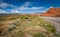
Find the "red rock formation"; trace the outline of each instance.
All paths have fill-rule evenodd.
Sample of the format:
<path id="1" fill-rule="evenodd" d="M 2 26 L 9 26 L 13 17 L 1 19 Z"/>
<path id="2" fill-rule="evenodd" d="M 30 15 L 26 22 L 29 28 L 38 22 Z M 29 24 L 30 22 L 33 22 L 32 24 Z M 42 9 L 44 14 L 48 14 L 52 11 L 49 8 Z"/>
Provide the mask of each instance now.
<path id="1" fill-rule="evenodd" d="M 60 8 L 50 8 L 48 11 L 40 15 L 43 16 L 60 16 Z"/>

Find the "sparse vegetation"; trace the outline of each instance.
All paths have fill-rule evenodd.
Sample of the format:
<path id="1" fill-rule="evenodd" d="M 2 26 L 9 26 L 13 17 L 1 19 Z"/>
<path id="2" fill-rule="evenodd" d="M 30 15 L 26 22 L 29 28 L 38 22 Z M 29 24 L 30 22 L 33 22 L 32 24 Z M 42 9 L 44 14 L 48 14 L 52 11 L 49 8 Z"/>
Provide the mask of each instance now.
<path id="1" fill-rule="evenodd" d="M 26 37 L 29 36 L 30 37 L 32 36 L 32 37 L 51 37 L 52 36 L 56 37 L 57 34 L 57 37 L 59 36 L 56 32 L 54 25 L 51 23 L 46 21 L 47 21 L 41 18 L 39 16 L 36 15 L 21 15 L 21 16 L 19 16 L 19 18 L 17 18 L 16 19 L 14 18 L 15 16 L 13 17 L 13 19 L 9 17 L 10 19 L 7 18 L 5 17 L 5 19 L 8 19 L 10 21 L 4 20 L 4 18 L 2 19 L 1 17 L 0 20 L 2 19 L 3 21 L 2 22 L 0 21 L 0 24 L 2 24 L 2 28 L 1 27 L 0 28 L 3 29 L 2 32 L 0 31 L 1 35 L 0 35 L 1 37 Z M 28 35 L 25 34 L 27 33 Z M 50 35 L 52 33 L 52 35 Z M 55 33 L 56 35 L 54 35 Z M 4 36 L 3 36 L 4 33 Z M 5 23 L 3 24 L 3 23 Z M 12 19 L 12 20 L 11 19 Z M 1 26 L 1 25 L 0 26 Z"/>

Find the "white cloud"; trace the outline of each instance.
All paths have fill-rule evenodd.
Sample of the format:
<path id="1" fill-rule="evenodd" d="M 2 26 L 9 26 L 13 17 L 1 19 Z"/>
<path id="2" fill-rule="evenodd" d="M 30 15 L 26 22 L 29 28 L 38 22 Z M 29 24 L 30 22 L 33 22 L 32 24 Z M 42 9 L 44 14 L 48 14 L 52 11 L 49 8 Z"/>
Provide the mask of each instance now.
<path id="1" fill-rule="evenodd" d="M 23 7 L 24 8 L 19 7 L 19 8 L 12 10 L 11 9 L 11 13 L 31 13 L 40 12 L 44 12 L 48 9 L 47 8 L 43 7 L 30 7 L 32 8 L 25 7 L 27 8 Z"/>
<path id="2" fill-rule="evenodd" d="M 0 13 L 6 13 L 6 11 L 1 9 L 0 8 Z"/>
<path id="3" fill-rule="evenodd" d="M 17 10 L 35 10 L 40 9 L 44 9 L 44 7 L 34 7 L 28 8 L 30 7 L 18 7 Z"/>
<path id="4" fill-rule="evenodd" d="M 25 2 L 24 4 L 19 7 L 15 9 L 11 10 L 11 13 L 31 13 L 40 12 L 44 12 L 48 9 L 47 8 L 43 7 L 30 7 L 29 9 L 29 6 L 33 3 L 29 2 Z"/>
<path id="5" fill-rule="evenodd" d="M 9 6 L 11 7 L 15 7 L 14 9 L 10 10 L 10 13 L 24 13 L 22 14 L 27 13 L 33 13 L 38 12 L 36 13 L 40 12 L 44 12 L 48 9 L 44 7 L 30 7 L 29 9 L 29 6 L 33 3 L 29 2 L 25 2 L 24 4 L 19 7 L 17 7 L 17 8 L 13 5 L 12 5 L 5 3 L 1 3 L 0 6 L 1 8 L 5 8 Z M 0 13 L 6 13 L 8 12 L 4 10 L 0 10 Z"/>
<path id="6" fill-rule="evenodd" d="M 0 7 L 3 8 L 7 7 L 9 5 L 6 3 L 0 3 Z"/>
<path id="7" fill-rule="evenodd" d="M 1 8 L 5 8 L 10 7 L 14 8 L 18 6 L 14 6 L 14 5 L 3 2 L 1 2 L 0 5 Z"/>
<path id="8" fill-rule="evenodd" d="M 28 2 L 26 2 L 22 5 L 19 7 L 27 7 L 32 3 L 30 2 L 26 1 Z"/>
<path id="9" fill-rule="evenodd" d="M 53 8 L 53 6 L 49 7 L 52 8 Z"/>

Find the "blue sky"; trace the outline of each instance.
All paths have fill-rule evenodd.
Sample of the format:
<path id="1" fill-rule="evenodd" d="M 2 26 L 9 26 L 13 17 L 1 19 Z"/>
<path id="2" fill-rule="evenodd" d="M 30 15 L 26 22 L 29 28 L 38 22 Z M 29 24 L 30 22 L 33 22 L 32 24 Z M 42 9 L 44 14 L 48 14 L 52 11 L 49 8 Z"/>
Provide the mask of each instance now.
<path id="1" fill-rule="evenodd" d="M 21 14 L 29 13 L 27 14 L 32 13 L 38 13 L 45 12 L 50 8 L 60 8 L 60 0 L 0 0 L 0 13 L 23 13 Z"/>

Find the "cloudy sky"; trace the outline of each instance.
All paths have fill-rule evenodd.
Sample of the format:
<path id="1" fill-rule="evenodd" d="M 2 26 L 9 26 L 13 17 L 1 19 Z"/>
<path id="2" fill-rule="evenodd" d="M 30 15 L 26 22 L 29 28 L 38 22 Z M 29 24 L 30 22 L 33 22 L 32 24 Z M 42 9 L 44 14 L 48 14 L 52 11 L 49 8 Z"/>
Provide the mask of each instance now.
<path id="1" fill-rule="evenodd" d="M 40 13 L 45 12 L 50 8 L 58 8 L 56 7 L 60 8 L 60 0 L 0 0 L 0 13 L 21 13 L 23 14 L 27 13 L 25 14 L 34 13 Z"/>

